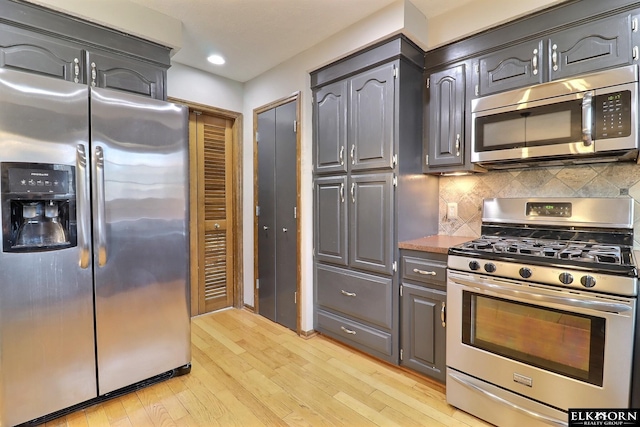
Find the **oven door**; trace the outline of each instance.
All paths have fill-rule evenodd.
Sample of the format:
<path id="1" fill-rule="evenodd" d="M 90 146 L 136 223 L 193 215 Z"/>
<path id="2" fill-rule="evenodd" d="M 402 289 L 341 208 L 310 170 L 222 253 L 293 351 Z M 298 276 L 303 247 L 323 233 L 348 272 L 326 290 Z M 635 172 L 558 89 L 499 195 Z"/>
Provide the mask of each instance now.
<path id="1" fill-rule="evenodd" d="M 635 299 L 557 288 L 457 271 L 449 271 L 447 294 L 447 366 L 502 388 L 565 411 L 571 408 L 626 408 L 629 404 L 635 308 Z"/>

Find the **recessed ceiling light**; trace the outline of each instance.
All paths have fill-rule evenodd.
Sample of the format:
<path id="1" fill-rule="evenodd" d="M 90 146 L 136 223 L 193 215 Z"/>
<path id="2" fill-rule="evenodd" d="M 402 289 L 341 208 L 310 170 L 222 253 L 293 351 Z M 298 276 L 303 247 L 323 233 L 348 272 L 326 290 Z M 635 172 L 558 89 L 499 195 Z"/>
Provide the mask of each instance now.
<path id="1" fill-rule="evenodd" d="M 225 63 L 225 59 L 222 56 L 218 55 L 212 55 L 207 58 L 207 60 L 211 63 L 217 65 L 221 65 Z"/>

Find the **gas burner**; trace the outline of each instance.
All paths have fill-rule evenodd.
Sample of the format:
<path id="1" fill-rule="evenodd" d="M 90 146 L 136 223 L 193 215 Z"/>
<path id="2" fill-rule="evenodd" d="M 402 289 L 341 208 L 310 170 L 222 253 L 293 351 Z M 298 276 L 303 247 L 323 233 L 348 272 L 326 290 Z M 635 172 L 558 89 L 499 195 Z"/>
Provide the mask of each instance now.
<path id="1" fill-rule="evenodd" d="M 521 238 L 509 236 L 482 236 L 481 238 L 468 242 L 462 245 L 465 249 L 482 253 L 504 254 L 506 256 L 514 254 L 548 259 L 577 261 L 589 263 L 612 264 L 624 264 L 620 246 L 597 244 L 583 242 Z"/>

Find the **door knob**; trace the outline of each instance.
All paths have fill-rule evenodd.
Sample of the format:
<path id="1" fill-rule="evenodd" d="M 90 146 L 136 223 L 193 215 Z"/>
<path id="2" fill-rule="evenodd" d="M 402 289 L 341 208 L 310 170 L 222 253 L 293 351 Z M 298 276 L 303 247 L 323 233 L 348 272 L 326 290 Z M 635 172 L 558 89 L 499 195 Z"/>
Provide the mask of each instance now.
<path id="1" fill-rule="evenodd" d="M 286 228 L 281 229 L 284 231 L 282 232 L 286 232 L 289 230 Z"/>
<path id="2" fill-rule="evenodd" d="M 264 227 L 263 225 L 263 230 L 265 230 L 265 231 L 269 229 L 269 227 L 265 225 Z"/>
<path id="3" fill-rule="evenodd" d="M 215 222 L 214 227 L 216 230 L 220 228 L 220 224 L 216 223 Z"/>

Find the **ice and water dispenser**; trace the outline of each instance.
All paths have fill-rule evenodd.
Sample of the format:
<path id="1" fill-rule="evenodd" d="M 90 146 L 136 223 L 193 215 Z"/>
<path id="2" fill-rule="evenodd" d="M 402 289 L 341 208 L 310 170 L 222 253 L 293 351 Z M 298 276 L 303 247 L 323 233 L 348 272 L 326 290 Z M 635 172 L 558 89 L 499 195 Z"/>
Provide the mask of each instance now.
<path id="1" fill-rule="evenodd" d="M 1 181 L 1 190 L 0 194 L 2 214 L 3 252 L 30 252 L 62 249 L 77 245 L 76 225 L 75 167 L 65 165 L 25 163 L 13 163 L 5 162 L 0 165 Z"/>

